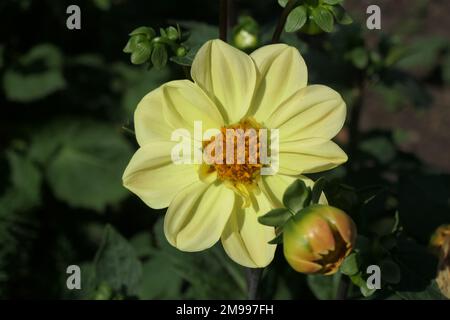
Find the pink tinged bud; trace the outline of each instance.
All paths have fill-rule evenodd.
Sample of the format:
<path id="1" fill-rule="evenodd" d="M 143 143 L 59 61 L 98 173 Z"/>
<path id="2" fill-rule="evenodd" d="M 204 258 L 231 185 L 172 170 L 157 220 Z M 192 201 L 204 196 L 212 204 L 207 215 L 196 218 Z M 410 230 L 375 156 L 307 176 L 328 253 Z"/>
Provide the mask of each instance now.
<path id="1" fill-rule="evenodd" d="M 297 215 L 288 221 L 285 226 L 283 234 L 284 250 L 284 254 L 288 262 L 296 271 L 309 274 L 311 273 L 332 274 L 336 272 L 345 258 L 351 251 L 355 243 L 356 235 L 356 228 L 354 223 L 350 217 L 343 211 L 333 207 L 324 205 L 314 205 L 304 209 Z"/>

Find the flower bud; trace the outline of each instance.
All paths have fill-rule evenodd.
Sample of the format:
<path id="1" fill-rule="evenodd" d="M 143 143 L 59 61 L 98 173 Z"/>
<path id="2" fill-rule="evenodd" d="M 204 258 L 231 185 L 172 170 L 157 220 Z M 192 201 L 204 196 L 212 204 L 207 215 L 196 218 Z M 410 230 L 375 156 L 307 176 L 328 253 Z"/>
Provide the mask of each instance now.
<path id="1" fill-rule="evenodd" d="M 312 205 L 302 210 L 285 224 L 283 233 L 284 253 L 286 259 L 293 269 L 299 272 L 311 274 L 318 273 L 329 275 L 335 273 L 345 258 L 352 250 L 355 243 L 356 235 L 356 227 L 353 221 L 346 213 L 339 209 L 325 205 Z"/>
<path id="2" fill-rule="evenodd" d="M 258 39 L 257 35 L 251 33 L 244 29 L 241 29 L 234 35 L 233 42 L 236 46 L 237 47 L 242 50 L 247 50 L 254 49 L 258 44 Z"/>
<path id="3" fill-rule="evenodd" d="M 238 48 L 245 51 L 251 51 L 255 49 L 258 45 L 259 41 L 259 26 L 257 22 L 253 18 L 249 16 L 240 16 L 237 25 L 233 29 L 233 44 Z"/>
<path id="4" fill-rule="evenodd" d="M 178 40 L 180 35 L 179 34 L 178 30 L 175 27 L 171 26 L 165 30 L 168 39 L 174 41 Z"/>
<path id="5" fill-rule="evenodd" d="M 436 282 L 441 292 L 445 296 L 450 299 L 450 225 L 442 225 L 435 231 L 430 241 L 430 245 L 434 253 L 438 256 L 439 260 L 437 271 Z"/>
<path id="6" fill-rule="evenodd" d="M 177 48 L 176 51 L 176 56 L 181 57 L 186 55 L 187 53 L 187 49 L 183 46 L 181 46 Z"/>

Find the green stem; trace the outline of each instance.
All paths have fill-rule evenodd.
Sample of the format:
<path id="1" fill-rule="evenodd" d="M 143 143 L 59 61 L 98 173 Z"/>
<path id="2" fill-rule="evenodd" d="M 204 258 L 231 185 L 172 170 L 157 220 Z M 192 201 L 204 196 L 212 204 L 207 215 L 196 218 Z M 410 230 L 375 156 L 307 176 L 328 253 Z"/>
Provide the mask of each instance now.
<path id="1" fill-rule="evenodd" d="M 122 125 L 122 130 L 128 134 L 132 136 L 135 136 L 135 131 L 132 129 L 124 125 L 123 127 Z"/>
<path id="2" fill-rule="evenodd" d="M 336 296 L 336 300 L 344 300 L 347 298 L 347 294 L 350 286 L 350 280 L 347 276 L 342 274 L 340 279 Z"/>
<path id="3" fill-rule="evenodd" d="M 248 290 L 248 299 L 251 300 L 256 300 L 260 298 L 259 295 L 259 288 L 261 276 L 262 276 L 263 268 L 247 268 L 246 270 L 246 274 Z"/>
<path id="4" fill-rule="evenodd" d="M 226 42 L 227 41 L 228 21 L 229 0 L 220 0 L 220 10 L 219 25 L 219 29 L 220 39 Z"/>
<path id="5" fill-rule="evenodd" d="M 277 43 L 280 41 L 280 37 L 284 28 L 285 23 L 287 18 L 289 14 L 295 6 L 297 1 L 298 0 L 289 0 L 289 1 L 286 5 L 279 19 L 275 30 L 272 39 L 272 43 Z"/>

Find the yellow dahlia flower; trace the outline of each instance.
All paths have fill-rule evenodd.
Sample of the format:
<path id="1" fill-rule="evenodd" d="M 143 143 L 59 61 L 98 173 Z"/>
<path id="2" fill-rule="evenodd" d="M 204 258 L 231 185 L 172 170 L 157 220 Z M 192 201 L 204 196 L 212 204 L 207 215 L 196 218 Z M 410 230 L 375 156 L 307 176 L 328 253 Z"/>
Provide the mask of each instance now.
<path id="1" fill-rule="evenodd" d="M 136 139 L 140 147 L 131 160 L 123 175 L 123 185 L 140 197 L 149 206 L 156 209 L 168 207 L 164 223 L 164 232 L 170 244 L 183 251 L 200 251 L 211 247 L 220 239 L 226 252 L 235 262 L 248 267 L 263 267 L 269 264 L 273 258 L 276 246 L 267 243 L 275 237 L 274 228 L 258 223 L 257 217 L 274 208 L 282 206 L 281 199 L 286 188 L 297 178 L 303 179 L 307 185 L 313 185 L 312 181 L 302 175 L 334 168 L 347 160 L 347 155 L 331 140 L 343 126 L 346 114 L 345 103 L 337 92 L 323 85 L 307 85 L 307 66 L 297 49 L 283 44 L 267 45 L 248 55 L 220 40 L 212 40 L 204 44 L 197 53 L 192 65 L 191 74 L 194 81 L 180 80 L 169 82 L 147 94 L 138 105 L 134 115 Z M 170 154 L 177 143 L 171 140 L 171 133 L 178 128 L 193 130 L 195 121 L 202 121 L 203 129 L 248 128 L 279 129 L 279 169 L 276 175 L 260 175 L 261 166 L 246 164 L 174 164 Z M 201 141 L 200 146 L 208 145 L 212 141 Z"/>

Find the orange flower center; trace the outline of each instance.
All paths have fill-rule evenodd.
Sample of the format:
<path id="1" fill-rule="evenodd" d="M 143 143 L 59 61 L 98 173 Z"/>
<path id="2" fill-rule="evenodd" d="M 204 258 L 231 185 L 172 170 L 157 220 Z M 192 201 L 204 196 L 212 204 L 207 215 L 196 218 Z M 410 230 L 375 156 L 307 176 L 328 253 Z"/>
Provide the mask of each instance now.
<path id="1" fill-rule="evenodd" d="M 210 148 L 210 155 L 214 158 L 213 163 L 209 165 L 208 172 L 212 172 L 216 171 L 217 175 L 220 180 L 230 182 L 235 187 L 239 184 L 243 184 L 247 186 L 253 185 L 259 176 L 262 165 L 260 162 L 260 144 L 259 129 L 262 127 L 252 118 L 242 119 L 239 123 L 220 128 L 221 134 L 204 143 L 204 147 Z"/>

